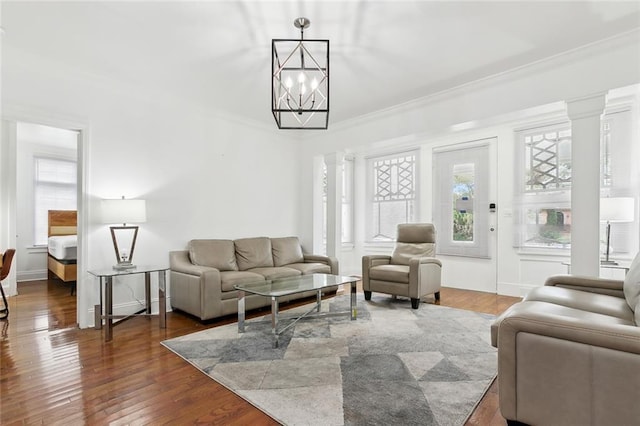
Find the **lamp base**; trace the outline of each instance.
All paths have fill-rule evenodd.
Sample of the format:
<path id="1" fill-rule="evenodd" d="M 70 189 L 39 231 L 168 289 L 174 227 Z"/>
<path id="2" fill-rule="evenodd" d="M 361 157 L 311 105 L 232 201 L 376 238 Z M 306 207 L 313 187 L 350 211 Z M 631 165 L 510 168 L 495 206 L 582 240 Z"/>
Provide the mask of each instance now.
<path id="1" fill-rule="evenodd" d="M 113 265 L 113 269 L 116 270 L 125 270 L 132 269 L 136 268 L 136 265 L 126 262 L 122 262 L 124 263 L 119 263 L 115 265 Z"/>
<path id="2" fill-rule="evenodd" d="M 610 260 L 602 260 L 601 259 L 600 264 L 605 265 L 618 265 L 618 262 Z"/>

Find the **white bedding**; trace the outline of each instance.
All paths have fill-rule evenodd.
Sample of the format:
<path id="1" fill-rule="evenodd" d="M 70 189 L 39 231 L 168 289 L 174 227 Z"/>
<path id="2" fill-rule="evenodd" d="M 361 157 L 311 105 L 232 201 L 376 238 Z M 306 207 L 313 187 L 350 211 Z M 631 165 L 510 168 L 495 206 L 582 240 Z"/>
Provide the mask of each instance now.
<path id="1" fill-rule="evenodd" d="M 77 259 L 77 235 L 68 235 L 66 236 L 53 236 L 48 238 L 48 252 L 54 257 L 59 260 L 73 260 Z"/>

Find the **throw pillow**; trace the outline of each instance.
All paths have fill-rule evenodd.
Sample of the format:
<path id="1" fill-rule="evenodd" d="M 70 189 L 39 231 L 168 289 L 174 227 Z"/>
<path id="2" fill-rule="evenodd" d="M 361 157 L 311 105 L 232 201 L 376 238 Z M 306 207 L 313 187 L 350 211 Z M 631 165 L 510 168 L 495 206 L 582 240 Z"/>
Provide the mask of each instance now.
<path id="1" fill-rule="evenodd" d="M 278 267 L 295 263 L 304 263 L 304 258 L 301 246 L 297 237 L 284 237 L 282 238 L 271 238 L 271 244 L 272 248 L 274 265 Z"/>
<path id="2" fill-rule="evenodd" d="M 392 254 L 391 264 L 408 265 L 411 258 L 416 257 L 434 257 L 435 253 L 435 244 L 431 243 L 404 243 L 398 242 Z"/>
<path id="3" fill-rule="evenodd" d="M 635 311 L 636 319 L 639 317 L 636 308 L 640 302 L 640 252 L 634 259 L 626 276 L 624 281 L 623 288 L 625 298 L 630 308 Z"/>
<path id="4" fill-rule="evenodd" d="M 272 254 L 271 242 L 269 238 L 265 237 L 258 237 L 252 238 L 239 239 L 234 241 L 235 245 L 236 257 L 239 269 L 243 271 L 253 268 L 264 267 L 272 267 L 274 266 Z"/>
<path id="5" fill-rule="evenodd" d="M 236 262 L 234 242 L 230 240 L 203 239 L 201 240 L 191 240 L 188 245 L 191 262 L 196 265 L 211 267 L 215 268 L 221 271 L 238 271 L 238 266 Z"/>

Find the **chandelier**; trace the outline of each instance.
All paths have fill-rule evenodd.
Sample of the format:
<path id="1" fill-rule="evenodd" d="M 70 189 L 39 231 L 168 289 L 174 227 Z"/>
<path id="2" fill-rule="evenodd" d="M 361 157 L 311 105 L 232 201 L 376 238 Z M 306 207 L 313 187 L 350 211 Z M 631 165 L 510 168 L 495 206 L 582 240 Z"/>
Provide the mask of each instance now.
<path id="1" fill-rule="evenodd" d="M 328 125 L 329 105 L 329 40 L 304 40 L 304 30 L 309 27 L 310 21 L 306 18 L 302 17 L 294 20 L 294 26 L 300 29 L 300 39 L 272 39 L 272 112 L 279 129 L 327 129 Z"/>

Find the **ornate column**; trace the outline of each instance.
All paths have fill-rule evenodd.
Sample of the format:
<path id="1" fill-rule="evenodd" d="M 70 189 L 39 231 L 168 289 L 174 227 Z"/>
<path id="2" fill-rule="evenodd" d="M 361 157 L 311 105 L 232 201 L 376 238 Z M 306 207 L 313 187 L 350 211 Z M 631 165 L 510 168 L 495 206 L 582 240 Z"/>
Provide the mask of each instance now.
<path id="1" fill-rule="evenodd" d="M 598 276 L 600 263 L 599 221 L 601 117 L 605 106 L 605 92 L 577 99 L 567 101 L 567 110 L 568 116 L 571 121 L 572 141 L 572 151 L 571 232 L 571 273 L 577 275 Z"/>

